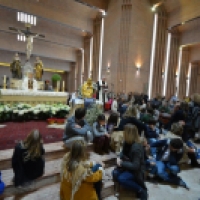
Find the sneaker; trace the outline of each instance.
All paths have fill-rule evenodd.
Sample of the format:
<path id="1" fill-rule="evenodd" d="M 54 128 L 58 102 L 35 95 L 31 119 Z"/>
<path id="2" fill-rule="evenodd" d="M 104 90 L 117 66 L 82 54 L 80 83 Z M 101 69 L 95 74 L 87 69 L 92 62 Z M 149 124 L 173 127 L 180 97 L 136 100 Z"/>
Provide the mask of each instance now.
<path id="1" fill-rule="evenodd" d="M 188 190 L 190 189 L 188 185 L 182 180 L 180 180 L 179 185 L 183 187 Z"/>
<path id="2" fill-rule="evenodd" d="M 143 189 L 139 192 L 140 200 L 147 200 L 148 198 L 148 196 L 147 189 Z"/>

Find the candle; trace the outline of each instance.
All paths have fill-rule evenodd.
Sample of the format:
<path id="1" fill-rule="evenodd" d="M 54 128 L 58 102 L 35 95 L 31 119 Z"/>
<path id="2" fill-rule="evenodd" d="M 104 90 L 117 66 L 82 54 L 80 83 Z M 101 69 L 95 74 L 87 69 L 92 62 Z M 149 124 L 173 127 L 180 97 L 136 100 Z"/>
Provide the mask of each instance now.
<path id="1" fill-rule="evenodd" d="M 65 90 L 65 81 L 63 81 L 63 93 Z"/>
<path id="2" fill-rule="evenodd" d="M 59 81 L 57 81 L 57 90 L 58 92 L 60 88 L 59 87 Z"/>
<path id="3" fill-rule="evenodd" d="M 6 75 L 4 75 L 4 84 L 6 84 Z"/>

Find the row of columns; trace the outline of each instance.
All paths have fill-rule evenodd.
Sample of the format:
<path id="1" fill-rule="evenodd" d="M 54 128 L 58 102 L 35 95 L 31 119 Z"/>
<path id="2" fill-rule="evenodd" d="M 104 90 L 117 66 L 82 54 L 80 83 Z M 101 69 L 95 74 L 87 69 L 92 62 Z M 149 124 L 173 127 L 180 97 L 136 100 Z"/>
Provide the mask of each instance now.
<path id="1" fill-rule="evenodd" d="M 166 18 L 162 10 L 162 12 L 155 13 L 154 20 L 153 36 L 152 41 L 152 52 L 150 64 L 149 88 L 148 92 L 150 99 L 158 94 L 168 97 L 175 95 L 182 99 L 185 96 L 189 96 L 196 92 L 197 92 L 197 84 L 198 76 L 196 64 L 190 62 L 190 49 L 186 47 L 180 45 L 179 41 L 181 36 L 177 30 L 169 31 L 168 30 L 167 37 L 165 37 L 166 33 Z M 163 48 L 165 50 L 165 54 L 163 57 Z"/>
<path id="2" fill-rule="evenodd" d="M 76 91 L 88 78 L 92 78 L 93 81 L 97 81 L 101 79 L 102 75 L 102 51 L 103 47 L 104 29 L 104 19 L 105 13 L 106 12 L 102 11 L 101 12 L 94 21 L 94 24 L 93 35 L 89 36 L 85 36 L 84 41 L 84 47 L 80 49 L 76 50 L 76 63 L 71 65 L 71 75 L 69 79 L 70 79 L 71 91 Z"/>

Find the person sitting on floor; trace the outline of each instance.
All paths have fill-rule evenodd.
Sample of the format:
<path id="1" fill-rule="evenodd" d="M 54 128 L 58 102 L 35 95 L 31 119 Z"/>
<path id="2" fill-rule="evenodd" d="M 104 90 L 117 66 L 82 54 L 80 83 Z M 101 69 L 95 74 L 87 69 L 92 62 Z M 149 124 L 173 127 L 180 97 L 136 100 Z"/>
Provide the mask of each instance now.
<path id="1" fill-rule="evenodd" d="M 106 121 L 105 116 L 104 114 L 100 114 L 97 118 L 97 120 L 98 121 L 94 122 L 93 127 L 94 141 L 93 139 L 94 147 L 94 151 L 99 154 L 103 154 L 105 151 L 105 153 L 109 153 L 110 141 L 110 136 L 107 131 L 106 126 Z"/>
<path id="2" fill-rule="evenodd" d="M 165 139 L 170 138 L 170 139 L 175 138 L 179 138 L 184 141 L 183 142 L 184 153 L 182 159 L 181 158 L 180 163 L 188 162 L 188 159 L 192 160 L 191 161 L 190 163 L 191 167 L 200 167 L 200 165 L 197 160 L 198 156 L 198 150 L 197 148 L 190 140 L 186 141 L 183 140 L 182 137 L 184 131 L 184 127 L 185 123 L 182 121 L 172 124 L 170 132 L 169 130 L 166 135 L 162 136 L 163 140 L 165 137 Z"/>
<path id="3" fill-rule="evenodd" d="M 101 200 L 102 178 L 103 173 L 103 169 L 100 164 L 95 164 L 95 162 L 91 162 L 87 160 L 86 143 L 82 140 L 78 140 L 80 141 L 76 141 L 72 144 L 70 152 L 67 153 L 63 158 L 63 160 L 61 166 L 61 176 L 60 195 L 60 199 L 63 200 Z"/>
<path id="4" fill-rule="evenodd" d="M 136 126 L 131 124 L 127 124 L 125 127 L 124 132 L 124 143 L 122 151 L 120 155 L 120 160 L 118 157 L 117 162 L 117 166 L 112 173 L 114 182 L 115 182 L 115 189 L 116 187 L 116 183 L 118 183 L 128 189 L 135 191 L 140 200 L 147 200 L 148 197 L 147 190 L 144 180 L 144 172 L 145 168 L 144 151 L 143 147 L 140 143 L 140 140 L 137 128 Z"/>
<path id="5" fill-rule="evenodd" d="M 148 143 L 146 138 L 145 137 L 141 137 L 140 140 L 142 146 L 143 144 L 144 152 L 145 165 L 146 173 L 146 178 L 151 179 L 155 177 L 157 170 L 156 164 L 156 160 L 155 158 L 151 156 L 150 149 L 150 145 Z"/>
<path id="6" fill-rule="evenodd" d="M 138 129 L 139 133 L 140 136 L 142 131 L 144 131 L 145 133 L 146 129 L 146 125 L 136 118 L 137 116 L 137 109 L 135 105 L 130 105 L 127 109 L 120 122 L 118 128 L 114 129 L 117 131 L 123 131 L 125 125 L 130 123 L 131 124 L 135 125 Z"/>
<path id="7" fill-rule="evenodd" d="M 84 118 L 86 114 L 86 110 L 83 108 L 77 108 L 75 111 L 75 116 L 70 117 L 67 121 L 66 127 L 64 133 L 63 140 L 66 146 L 69 147 L 70 147 L 73 142 L 77 140 L 86 140 L 87 142 L 91 142 L 93 139 L 93 137 L 91 132 L 91 128 L 89 124 L 84 120 Z"/>
<path id="8" fill-rule="evenodd" d="M 4 192 L 5 186 L 5 185 L 1 178 L 1 171 L 0 174 L 0 195 Z"/>
<path id="9" fill-rule="evenodd" d="M 114 128 L 118 126 L 119 115 L 116 113 L 111 113 L 109 117 L 108 118 L 106 127 L 109 134 L 113 132 Z"/>
<path id="10" fill-rule="evenodd" d="M 33 130 L 27 137 L 24 141 L 19 142 L 15 147 L 15 149 L 12 158 L 12 166 L 14 173 L 14 178 L 13 180 L 16 187 L 29 185 L 31 183 L 29 182 L 42 176 L 44 172 L 45 163 L 44 158 L 44 153 L 45 153 L 42 142 L 42 137 L 39 131 L 37 130 Z"/>
<path id="11" fill-rule="evenodd" d="M 181 159 L 183 156 L 184 151 L 183 148 L 183 143 L 181 139 L 177 138 L 173 139 L 160 140 L 155 142 L 151 144 L 151 147 L 157 147 L 156 165 L 157 169 L 156 175 L 164 181 L 169 183 L 182 186 L 187 189 L 189 189 L 189 188 L 183 180 L 177 175 L 180 171 L 180 169 L 178 165 L 178 163 Z"/>
<path id="12" fill-rule="evenodd" d="M 159 132 L 156 127 L 156 121 L 154 120 L 149 120 L 146 131 L 145 136 L 148 142 L 148 144 L 151 144 L 159 139 L 159 135 L 158 131 Z M 154 158 L 156 155 L 156 148 L 151 147 L 150 149 L 151 153 L 151 154 Z"/>

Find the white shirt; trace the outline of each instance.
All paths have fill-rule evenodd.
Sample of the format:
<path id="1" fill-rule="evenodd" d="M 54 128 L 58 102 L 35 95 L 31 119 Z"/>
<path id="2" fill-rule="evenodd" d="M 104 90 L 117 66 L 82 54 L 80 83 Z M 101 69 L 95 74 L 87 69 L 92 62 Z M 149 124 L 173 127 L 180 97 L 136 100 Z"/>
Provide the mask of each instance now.
<path id="1" fill-rule="evenodd" d="M 170 149 L 168 148 L 164 153 L 164 154 L 161 159 L 163 161 L 168 161 L 169 159 L 170 153 Z"/>
<path id="2" fill-rule="evenodd" d="M 113 112 L 117 112 L 118 104 L 116 100 L 113 100 L 112 104 L 111 105 L 111 109 Z"/>

